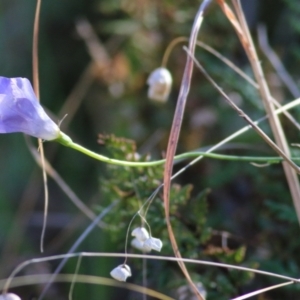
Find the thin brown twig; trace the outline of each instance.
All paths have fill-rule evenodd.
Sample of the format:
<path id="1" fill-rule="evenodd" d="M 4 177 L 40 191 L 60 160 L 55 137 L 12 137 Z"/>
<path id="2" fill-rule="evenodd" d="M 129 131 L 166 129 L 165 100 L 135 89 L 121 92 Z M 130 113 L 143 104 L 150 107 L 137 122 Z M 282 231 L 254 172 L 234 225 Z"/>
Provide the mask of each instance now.
<path id="1" fill-rule="evenodd" d="M 41 4 L 41 0 L 37 0 L 34 22 L 33 39 L 33 48 L 32 52 L 33 58 L 32 56 L 33 62 L 32 60 L 33 66 L 33 85 L 35 93 L 37 97 L 38 101 L 40 101 L 39 82 L 38 54 L 38 43 L 40 14 Z M 42 168 L 44 188 L 44 217 L 41 235 L 40 246 L 40 251 L 43 252 L 45 247 L 43 246 L 46 228 L 47 222 L 47 217 L 49 198 L 48 188 L 47 181 L 47 175 L 45 170 L 45 166 L 44 157 L 45 159 L 43 144 L 41 139 L 38 139 L 38 145 L 42 162 L 43 168 Z"/>
<path id="2" fill-rule="evenodd" d="M 256 79 L 259 86 L 259 91 L 268 116 L 271 128 L 277 145 L 285 154 L 287 158 L 290 156 L 289 152 L 289 148 L 280 122 L 278 116 L 274 113 L 275 109 L 273 102 L 271 100 L 271 95 L 259 60 L 246 22 L 241 5 L 239 0 L 232 0 L 237 16 L 237 18 L 233 12 L 224 0 L 216 0 L 225 14 L 235 29 L 247 55 L 253 70 Z M 299 224 L 300 222 L 300 187 L 297 175 L 300 169 L 299 167 L 295 168 L 290 162 L 286 161 L 282 163 L 294 204 L 298 219 Z"/>
<path id="3" fill-rule="evenodd" d="M 76 207 L 92 221 L 96 218 L 96 214 L 85 205 L 83 201 L 80 200 L 77 196 L 72 190 L 64 181 L 51 165 L 45 158 L 45 169 L 48 175 L 53 179 L 54 179 L 63 192 L 67 195 Z M 37 152 L 33 146 L 27 140 L 27 145 L 33 157 L 39 166 L 42 167 L 41 159 L 40 158 Z M 104 223 L 100 222 L 99 225 L 101 227 L 105 227 Z"/>
<path id="4" fill-rule="evenodd" d="M 41 0 L 37 0 L 34 22 L 33 35 L 33 40 L 32 57 L 33 77 L 33 84 L 34 90 L 38 100 L 40 101 L 39 80 L 39 71 L 38 50 L 38 44 L 39 30 L 40 16 L 41 4 Z"/>
<path id="5" fill-rule="evenodd" d="M 190 84 L 193 71 L 193 61 L 191 57 L 187 56 L 187 58 L 176 107 L 168 143 L 166 155 L 166 160 L 164 174 L 164 185 L 163 192 L 165 215 L 168 232 L 174 253 L 177 258 L 181 258 L 181 256 L 172 228 L 169 216 L 170 189 L 170 185 L 173 167 L 174 157 L 176 150 L 180 131 L 186 102 L 190 87 Z M 194 53 L 196 45 L 198 33 L 203 20 L 203 13 L 211 2 L 211 0 L 204 0 L 198 9 L 191 32 L 189 43 L 189 49 L 191 53 Z M 202 296 L 190 277 L 185 265 L 181 260 L 178 263 L 182 271 L 189 283 L 198 299 L 203 300 Z"/>
<path id="6" fill-rule="evenodd" d="M 260 87 L 259 92 L 260 90 L 261 95 L 266 111 L 269 116 L 269 120 L 272 131 L 276 142 L 279 147 L 285 152 L 287 156 L 290 156 L 289 146 L 284 133 L 282 126 L 278 117 L 275 113 L 275 109 L 274 105 L 271 100 L 271 94 L 268 86 L 256 51 L 243 12 L 241 5 L 240 0 L 233 0 L 234 5 L 242 27 L 244 32 L 245 32 L 250 45 L 248 52 L 249 52 L 248 56 L 257 81 Z M 286 163 L 288 162 L 283 162 L 282 164 L 292 197 L 294 205 L 298 219 L 300 225 L 300 186 L 297 173 L 299 173 L 299 167 L 297 172 Z"/>

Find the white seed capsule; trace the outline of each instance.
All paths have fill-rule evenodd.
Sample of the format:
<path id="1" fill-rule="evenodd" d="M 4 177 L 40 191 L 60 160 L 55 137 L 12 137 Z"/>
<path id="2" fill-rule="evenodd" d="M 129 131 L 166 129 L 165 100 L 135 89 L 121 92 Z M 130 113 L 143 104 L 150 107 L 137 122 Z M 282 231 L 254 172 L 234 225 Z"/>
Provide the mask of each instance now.
<path id="1" fill-rule="evenodd" d="M 132 236 L 136 237 L 139 241 L 143 242 L 147 239 L 149 238 L 149 234 L 147 230 L 143 227 L 137 227 L 139 228 L 135 228 L 132 232 Z"/>
<path id="2" fill-rule="evenodd" d="M 154 250 L 160 252 L 163 245 L 162 241 L 160 239 L 151 237 L 145 241 L 143 247 L 146 250 L 151 251 L 149 250 Z"/>
<path id="3" fill-rule="evenodd" d="M 161 67 L 156 69 L 152 72 L 148 78 L 147 83 L 149 85 L 148 94 L 148 98 L 152 100 L 155 100 L 161 102 L 166 102 L 170 93 L 172 84 L 172 77 L 169 71 L 165 68 Z"/>
<path id="4" fill-rule="evenodd" d="M 150 249 L 149 249 L 144 246 L 144 242 L 141 241 L 136 238 L 134 238 L 131 242 L 132 247 L 133 247 L 141 251 L 145 252 L 149 252 L 152 250 Z"/>
<path id="5" fill-rule="evenodd" d="M 121 265 L 120 265 L 112 270 L 110 273 L 111 276 L 115 279 L 119 281 L 126 281 L 127 277 L 129 277 L 133 274 L 131 274 L 131 270 L 129 266 L 125 264 Z"/>

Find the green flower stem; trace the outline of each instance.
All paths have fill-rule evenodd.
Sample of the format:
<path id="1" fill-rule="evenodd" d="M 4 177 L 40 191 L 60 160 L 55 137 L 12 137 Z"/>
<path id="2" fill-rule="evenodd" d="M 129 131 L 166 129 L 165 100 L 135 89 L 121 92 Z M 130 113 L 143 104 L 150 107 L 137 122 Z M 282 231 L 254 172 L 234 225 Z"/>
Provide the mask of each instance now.
<path id="1" fill-rule="evenodd" d="M 61 132 L 60 137 L 56 141 L 64 145 L 80 152 L 97 160 L 107 163 L 126 167 L 149 167 L 154 166 L 161 165 L 165 163 L 165 159 L 153 161 L 143 162 L 126 161 L 110 158 L 105 156 L 89 150 L 73 142 L 70 137 L 65 134 Z M 228 155 L 213 153 L 209 153 L 196 151 L 180 154 L 175 156 L 175 161 L 178 162 L 187 159 L 193 158 L 199 156 L 203 156 L 209 158 L 222 160 L 239 161 L 258 163 L 263 163 L 272 164 L 281 162 L 284 159 L 280 157 L 266 157 L 244 156 Z M 300 157 L 292 158 L 294 160 L 300 160 Z"/>
<path id="2" fill-rule="evenodd" d="M 252 156 L 246 156 L 228 155 L 213 153 L 209 153 L 197 151 L 192 151 L 194 152 L 189 152 L 177 155 L 178 156 L 175 156 L 175 161 L 182 160 L 199 156 L 203 156 L 209 158 L 221 160 L 240 161 L 258 163 L 264 163 L 271 164 L 278 163 L 284 160 L 280 157 L 264 157 L 256 156 L 258 157 Z M 298 160 L 300 159 L 299 157 Z"/>
<path id="3" fill-rule="evenodd" d="M 105 156 L 89 150 L 73 142 L 70 137 L 65 134 L 61 132 L 59 138 L 54 141 L 56 141 L 64 145 L 80 152 L 97 160 L 111 164 L 128 167 L 146 167 L 159 165 L 164 164 L 165 160 L 152 161 L 146 162 L 142 162 L 126 161 L 114 159 Z"/>

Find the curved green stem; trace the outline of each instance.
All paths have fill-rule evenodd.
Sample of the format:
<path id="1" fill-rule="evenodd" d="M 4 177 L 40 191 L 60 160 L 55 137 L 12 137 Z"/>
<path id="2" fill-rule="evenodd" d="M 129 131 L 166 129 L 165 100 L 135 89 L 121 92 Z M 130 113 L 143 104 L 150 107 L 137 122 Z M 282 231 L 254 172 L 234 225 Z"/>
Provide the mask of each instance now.
<path id="1" fill-rule="evenodd" d="M 158 160 L 154 161 L 140 162 L 128 161 L 113 159 L 89 150 L 73 142 L 70 137 L 65 134 L 61 132 L 60 137 L 56 141 L 64 145 L 80 152 L 97 160 L 107 163 L 121 166 L 134 167 L 149 167 L 154 166 L 161 165 L 165 163 L 165 159 Z M 258 163 L 265 163 L 272 164 L 281 162 L 283 159 L 280 157 L 265 157 L 257 156 L 259 157 L 251 156 L 247 156 L 227 155 L 214 153 L 210 153 L 198 151 L 194 151 L 181 154 L 175 156 L 175 161 L 178 162 L 186 159 L 193 158 L 199 156 L 203 156 L 209 158 L 222 160 L 239 161 Z M 300 160 L 300 157 L 294 157 L 293 160 Z"/>
<path id="2" fill-rule="evenodd" d="M 54 141 L 56 141 L 64 145 L 80 152 L 97 160 L 107 163 L 121 166 L 134 167 L 147 167 L 159 165 L 164 164 L 165 160 L 152 161 L 146 162 L 141 162 L 127 161 L 110 158 L 92 151 L 87 149 L 84 147 L 80 145 L 73 142 L 70 137 L 65 134 L 61 131 L 59 138 Z"/>

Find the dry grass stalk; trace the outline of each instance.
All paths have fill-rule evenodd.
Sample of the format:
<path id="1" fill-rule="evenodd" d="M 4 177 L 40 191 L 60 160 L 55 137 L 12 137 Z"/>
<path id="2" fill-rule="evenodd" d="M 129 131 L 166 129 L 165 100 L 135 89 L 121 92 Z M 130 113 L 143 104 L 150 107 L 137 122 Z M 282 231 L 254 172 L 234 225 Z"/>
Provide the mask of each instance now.
<path id="1" fill-rule="evenodd" d="M 181 256 L 172 228 L 169 216 L 170 187 L 174 159 L 181 127 L 187 97 L 189 92 L 191 79 L 193 70 L 193 59 L 188 55 L 182 80 L 179 94 L 176 108 L 174 116 L 167 149 L 164 176 L 164 188 L 163 193 L 165 214 L 167 227 L 170 239 L 174 253 L 177 258 L 181 258 Z M 203 20 L 203 14 L 208 5 L 210 4 L 211 0 L 204 0 L 200 6 L 196 16 L 194 22 L 191 32 L 189 43 L 189 52 L 194 53 L 196 45 L 198 33 Z M 177 261 L 180 267 L 198 299 L 202 300 L 204 299 L 191 279 L 185 265 L 182 261 Z"/>
<path id="2" fill-rule="evenodd" d="M 33 83 L 34 91 L 36 95 L 38 100 L 40 99 L 39 86 L 39 79 L 38 56 L 38 46 L 39 24 L 40 18 L 41 0 L 37 0 L 34 23 L 33 36 L 33 48 L 32 52 L 33 58 Z M 40 250 L 43 254 L 44 249 L 43 245 L 47 222 L 47 217 L 49 197 L 48 190 L 47 179 L 47 175 L 45 169 L 45 158 L 43 144 L 41 139 L 38 139 L 38 145 L 41 157 L 43 174 L 44 192 L 44 217 L 40 243 Z"/>
<path id="3" fill-rule="evenodd" d="M 259 60 L 243 13 L 241 5 L 239 0 L 232 0 L 237 16 L 237 18 L 224 0 L 217 0 L 217 1 L 224 13 L 232 24 L 238 35 L 251 64 L 256 80 L 259 86 L 259 91 L 266 111 L 269 118 L 269 122 L 277 145 L 284 152 L 287 157 L 290 157 L 289 147 L 278 116 L 274 113 L 275 109 L 269 89 Z M 283 167 L 292 196 L 299 223 L 300 223 L 300 187 L 297 175 L 297 171 L 299 174 L 299 167 L 295 168 L 289 161 L 283 161 Z"/>

